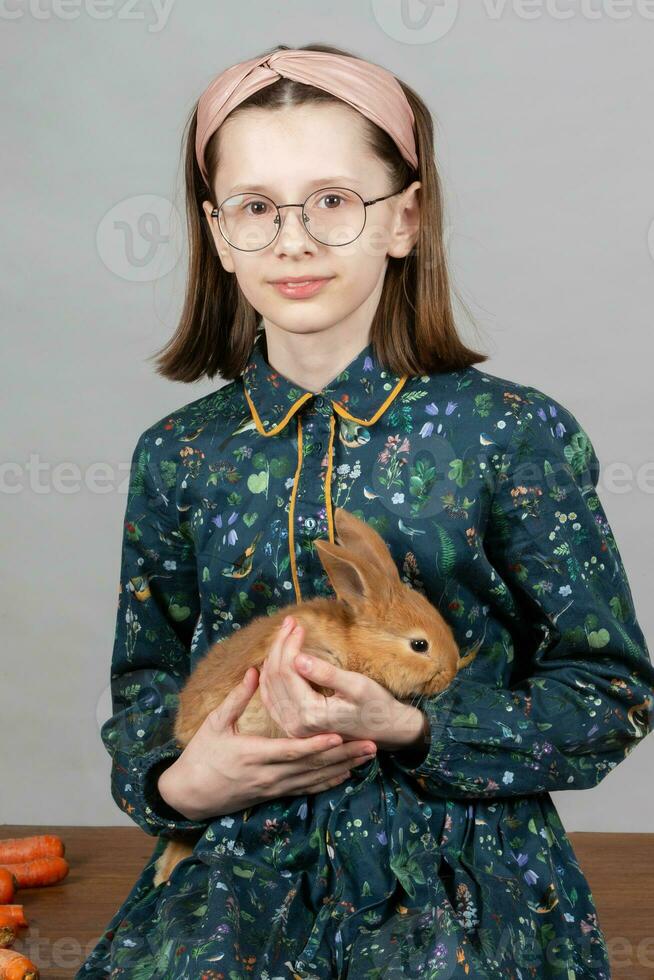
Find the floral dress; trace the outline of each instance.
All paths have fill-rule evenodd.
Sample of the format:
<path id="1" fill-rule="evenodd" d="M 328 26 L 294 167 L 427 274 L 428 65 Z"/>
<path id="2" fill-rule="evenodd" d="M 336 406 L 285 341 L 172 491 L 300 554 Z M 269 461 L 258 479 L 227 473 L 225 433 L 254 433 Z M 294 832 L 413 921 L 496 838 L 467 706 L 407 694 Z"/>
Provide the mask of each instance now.
<path id="1" fill-rule="evenodd" d="M 264 332 L 260 331 L 244 374 L 145 429 L 134 448 L 125 516 L 116 630 L 111 669 L 113 713 L 100 730 L 110 760 L 113 799 L 145 832 L 157 838 L 151 857 L 76 977 L 176 980 L 446 978 L 528 980 L 611 977 L 606 942 L 589 887 L 549 793 L 593 788 L 654 728 L 654 671 L 619 552 L 598 494 L 599 463 L 590 439 L 569 409 L 538 389 L 472 367 L 427 375 L 395 376 L 382 367 L 369 344 L 319 393 L 303 390 L 269 366 Z M 381 751 L 337 787 L 304 796 L 284 796 L 205 821 L 190 821 L 162 801 L 156 778 L 182 751 L 172 734 L 178 691 L 206 650 L 252 620 L 313 597 L 336 597 L 313 545 L 316 538 L 334 539 L 335 507 L 348 508 L 382 535 L 404 581 L 427 596 L 451 625 L 463 655 L 479 651 L 444 692 L 417 701 L 431 723 L 427 753 Z M 154 863 L 170 838 L 182 835 L 196 845 L 164 884 L 153 888 Z"/>

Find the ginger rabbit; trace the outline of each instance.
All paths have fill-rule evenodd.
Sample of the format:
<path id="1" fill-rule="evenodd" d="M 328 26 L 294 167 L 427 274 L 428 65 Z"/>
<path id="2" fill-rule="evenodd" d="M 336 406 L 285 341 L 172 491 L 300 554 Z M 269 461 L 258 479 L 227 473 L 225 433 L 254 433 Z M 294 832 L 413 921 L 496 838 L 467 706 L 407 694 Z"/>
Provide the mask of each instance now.
<path id="1" fill-rule="evenodd" d="M 386 543 L 374 529 L 342 507 L 335 509 L 334 516 L 338 545 L 322 538 L 314 542 L 337 599 L 316 598 L 285 606 L 273 615 L 255 617 L 247 626 L 226 639 L 213 644 L 191 674 L 180 693 L 174 732 L 179 743 L 185 747 L 211 711 L 220 705 L 250 666 L 261 667 L 283 619 L 290 613 L 304 627 L 305 637 L 301 650 L 315 657 L 325 659 L 344 669 L 363 673 L 389 690 L 398 700 L 408 700 L 417 694 L 434 695 L 447 687 L 458 671 L 476 657 L 476 649 L 462 659 L 451 628 L 428 599 L 401 580 Z M 257 689 L 237 723 L 238 733 L 276 738 L 287 735 L 268 714 Z M 186 842 L 171 840 L 156 863 L 155 886 L 166 881 L 179 861 L 193 853 L 193 846 Z M 334 690 L 313 684 L 314 689 L 329 697 Z"/>

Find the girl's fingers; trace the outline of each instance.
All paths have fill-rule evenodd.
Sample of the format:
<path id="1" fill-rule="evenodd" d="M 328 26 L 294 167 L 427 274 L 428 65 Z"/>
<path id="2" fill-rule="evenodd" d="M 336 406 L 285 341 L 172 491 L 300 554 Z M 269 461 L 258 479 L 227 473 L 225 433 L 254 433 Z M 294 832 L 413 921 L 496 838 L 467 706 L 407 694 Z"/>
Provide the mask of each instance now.
<path id="1" fill-rule="evenodd" d="M 261 699 L 266 709 L 268 709 L 269 701 L 269 694 L 267 680 L 265 673 L 265 668 L 266 662 L 264 661 L 259 670 L 259 683 L 258 685 Z"/>
<path id="2" fill-rule="evenodd" d="M 268 654 L 268 658 L 273 666 L 279 661 L 284 644 L 289 635 L 292 624 L 282 625 L 276 632 Z"/>
<path id="3" fill-rule="evenodd" d="M 299 701 L 301 698 L 316 702 L 317 697 L 316 693 L 309 683 L 294 669 L 294 660 L 302 648 L 303 634 L 300 626 L 300 633 L 292 632 L 284 642 L 280 669 L 283 678 L 285 690 L 291 696 Z"/>
<path id="4" fill-rule="evenodd" d="M 309 683 L 294 669 L 293 662 L 295 658 L 300 651 L 304 637 L 304 632 L 302 626 L 298 625 L 298 632 L 292 631 L 283 641 L 280 661 L 279 678 L 279 689 L 287 704 L 291 703 L 299 709 L 301 718 L 310 717 L 314 719 L 314 723 L 321 724 L 317 715 L 323 705 L 323 700 Z"/>
<path id="5" fill-rule="evenodd" d="M 276 702 L 289 703 L 291 695 L 287 687 L 286 676 L 282 673 L 285 659 L 284 648 L 291 630 L 296 625 L 292 622 L 280 626 L 275 632 L 266 657 L 262 664 L 260 681 L 265 699 L 264 704 L 269 711 Z"/>
<path id="6" fill-rule="evenodd" d="M 268 659 L 274 661 L 279 658 L 283 650 L 285 644 L 294 628 L 298 625 L 294 619 L 290 616 L 290 621 L 282 624 L 278 627 L 273 635 L 272 641 L 269 648 L 268 655 Z"/>
<path id="7" fill-rule="evenodd" d="M 290 623 L 282 626 L 277 630 L 262 668 L 260 683 L 263 689 L 262 699 L 266 708 L 272 715 L 275 721 L 283 727 L 293 719 L 299 721 L 308 714 L 313 716 L 322 704 L 322 701 L 308 682 L 294 669 L 293 662 L 300 650 L 304 635 L 303 628 L 292 619 Z M 293 631 L 298 625 L 298 632 Z"/>

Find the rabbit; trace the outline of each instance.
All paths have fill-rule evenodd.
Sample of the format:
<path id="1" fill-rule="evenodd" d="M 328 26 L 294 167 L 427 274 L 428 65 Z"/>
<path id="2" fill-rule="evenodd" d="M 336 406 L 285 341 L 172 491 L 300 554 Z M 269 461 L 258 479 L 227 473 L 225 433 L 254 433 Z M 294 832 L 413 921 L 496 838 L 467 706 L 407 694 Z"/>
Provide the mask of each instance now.
<path id="1" fill-rule="evenodd" d="M 211 710 L 220 705 L 251 665 L 260 669 L 283 619 L 290 613 L 305 629 L 302 651 L 346 669 L 365 674 L 389 690 L 400 701 L 417 694 L 432 695 L 445 689 L 459 670 L 475 658 L 477 650 L 462 659 L 451 628 L 426 597 L 402 582 L 386 543 L 374 529 L 342 507 L 333 511 L 338 544 L 320 538 L 313 541 L 337 599 L 318 597 L 279 609 L 275 614 L 255 617 L 247 626 L 226 639 L 213 644 L 191 674 L 180 692 L 174 730 L 176 739 L 185 748 Z M 256 690 L 236 725 L 237 733 L 285 738 L 286 734 L 273 720 Z M 193 853 L 193 845 L 179 840 L 171 840 L 155 863 L 155 886 L 166 881 L 179 861 Z M 320 685 L 311 685 L 327 697 L 335 692 Z"/>

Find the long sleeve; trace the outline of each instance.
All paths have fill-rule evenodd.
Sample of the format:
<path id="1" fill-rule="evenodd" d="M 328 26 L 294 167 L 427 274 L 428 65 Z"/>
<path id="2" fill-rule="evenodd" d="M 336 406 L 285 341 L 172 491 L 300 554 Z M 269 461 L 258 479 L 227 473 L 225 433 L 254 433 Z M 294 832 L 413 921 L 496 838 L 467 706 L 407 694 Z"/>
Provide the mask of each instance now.
<path id="1" fill-rule="evenodd" d="M 519 414 L 497 468 L 484 543 L 485 554 L 492 567 L 493 601 L 498 602 L 512 639 L 510 686 L 497 687 L 474 678 L 474 663 L 461 671 L 446 690 L 418 703 L 430 721 L 430 742 L 425 754 L 395 753 L 394 763 L 417 778 L 422 787 L 438 797 L 452 798 L 516 796 L 595 786 L 653 729 L 654 669 L 636 614 L 628 580 L 609 523 L 596 491 L 600 466 L 589 437 L 566 407 L 542 393 L 532 392 L 537 398 L 526 402 Z"/>
<path id="2" fill-rule="evenodd" d="M 148 834 L 170 837 L 207 827 L 208 821 L 191 821 L 165 803 L 157 788 L 157 776 L 182 753 L 173 735 L 178 694 L 190 671 L 190 642 L 200 609 L 193 547 L 185 526 L 177 520 L 174 490 L 176 480 L 174 461 L 164 460 L 161 466 L 152 461 L 146 431 L 139 438 L 132 457 L 123 534 L 117 618 L 111 668 L 112 716 L 101 726 L 101 738 L 112 759 L 111 790 L 115 802 Z"/>

